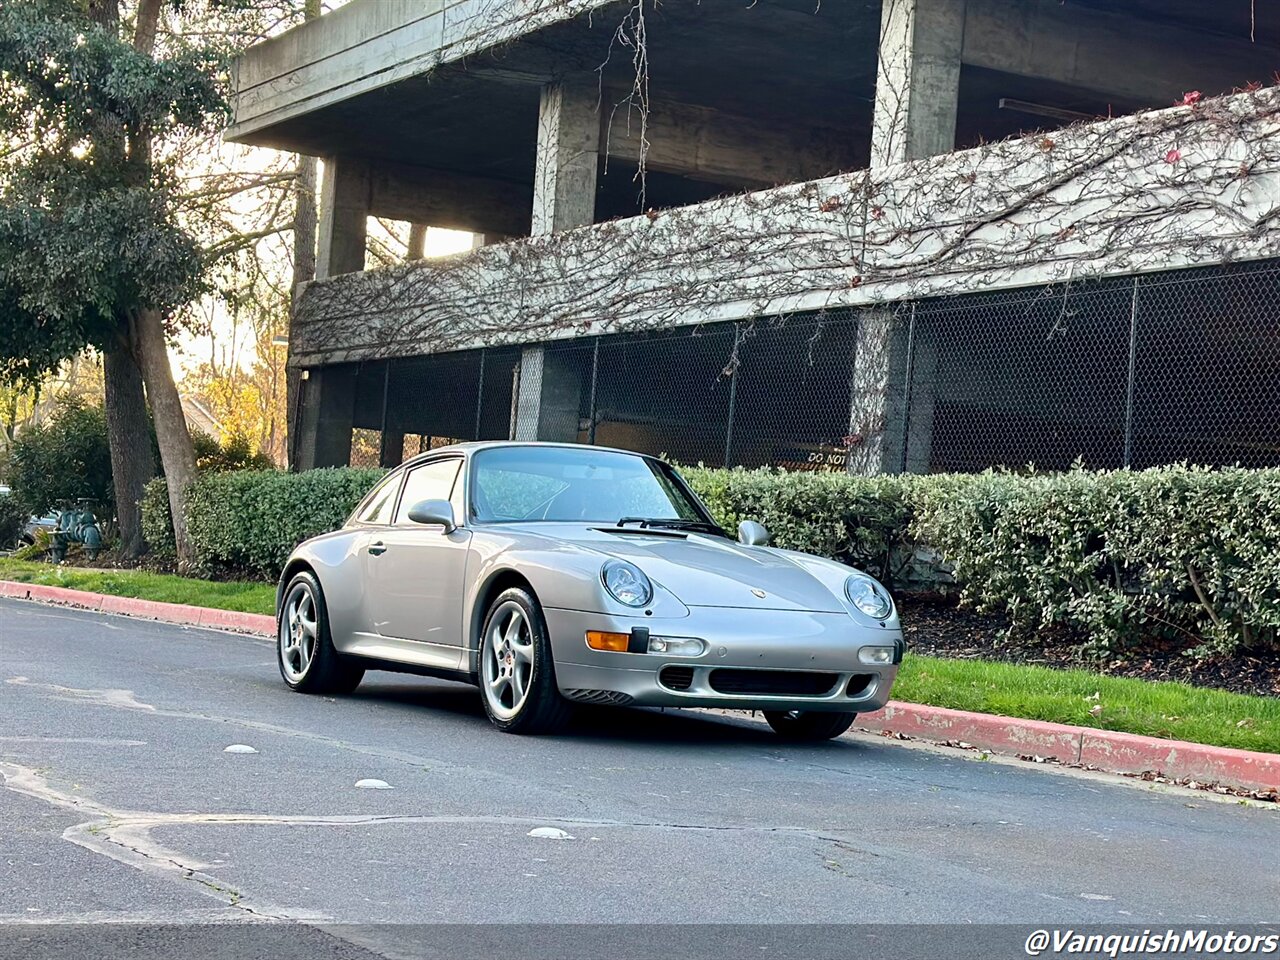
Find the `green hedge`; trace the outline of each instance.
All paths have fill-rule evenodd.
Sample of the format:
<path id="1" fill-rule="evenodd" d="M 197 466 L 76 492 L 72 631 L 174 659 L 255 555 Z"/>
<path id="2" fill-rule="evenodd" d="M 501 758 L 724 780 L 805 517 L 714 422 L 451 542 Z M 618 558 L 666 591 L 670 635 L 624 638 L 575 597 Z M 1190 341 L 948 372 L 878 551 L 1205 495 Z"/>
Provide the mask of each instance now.
<path id="1" fill-rule="evenodd" d="M 305 539 L 341 526 L 362 497 L 385 471 L 377 469 L 339 468 L 291 474 L 275 470 L 220 472 L 201 474 L 188 493 L 187 520 L 198 566 L 205 571 L 246 573 L 275 578 L 294 547 Z M 154 552 L 172 557 L 174 548 L 170 513 L 163 481 L 152 481 L 143 500 L 144 533 Z"/>
<path id="2" fill-rule="evenodd" d="M 1165 636 L 1223 650 L 1277 648 L 1280 629 L 1280 470 L 1220 470 L 1174 467 L 1137 472 L 1071 472 L 1045 477 L 1002 473 L 864 478 L 833 474 L 696 468 L 683 471 L 727 530 L 748 517 L 765 523 L 777 546 L 825 555 L 874 572 L 900 592 L 948 587 L 981 609 L 1003 611 L 1020 628 L 1064 627 L 1076 632 L 1088 646 L 1115 648 Z M 381 471 L 347 469 L 288 474 L 272 471 L 204 475 L 193 488 L 188 520 L 201 566 L 274 575 L 295 543 L 341 523 Z M 148 541 L 172 546 L 155 530 L 168 527 L 167 502 L 153 486 L 143 503 Z"/>
<path id="3" fill-rule="evenodd" d="M 908 476 L 861 477 L 828 473 L 792 473 L 774 470 L 712 469 L 683 467 L 681 472 L 707 504 L 719 523 L 733 534 L 741 520 L 752 519 L 764 524 L 770 532 L 773 545 L 829 557 L 871 572 L 901 591 L 934 588 L 950 583 L 950 572 L 945 562 L 911 534 L 914 490 L 921 487 L 968 481 L 967 477 L 940 478 Z"/>
<path id="4" fill-rule="evenodd" d="M 167 559 L 175 557 L 175 546 L 171 513 L 166 482 L 163 477 L 157 477 L 146 484 L 141 502 L 141 521 L 144 537 L 152 554 L 158 557 Z"/>
<path id="5" fill-rule="evenodd" d="M 964 596 L 981 608 L 1004 610 L 1023 627 L 1063 625 L 1087 632 L 1091 644 L 1116 648 L 1153 635 L 1198 640 L 1215 649 L 1276 648 L 1280 616 L 1280 470 L 1208 469 L 1169 467 L 1137 472 L 1074 472 L 1038 478 L 987 473 L 960 484 L 924 484 L 915 490 L 913 531 L 952 563 Z"/>

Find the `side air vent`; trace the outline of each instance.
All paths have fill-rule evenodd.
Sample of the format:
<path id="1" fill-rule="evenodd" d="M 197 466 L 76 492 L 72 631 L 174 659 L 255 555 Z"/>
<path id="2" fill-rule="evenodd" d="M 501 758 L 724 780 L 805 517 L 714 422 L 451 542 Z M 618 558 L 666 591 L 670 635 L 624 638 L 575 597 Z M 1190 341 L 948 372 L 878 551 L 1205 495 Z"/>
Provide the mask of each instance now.
<path id="1" fill-rule="evenodd" d="M 676 691 L 687 691 L 692 685 L 694 674 L 693 667 L 667 666 L 660 673 L 660 683 L 668 689 Z"/>
<path id="2" fill-rule="evenodd" d="M 632 703 L 634 698 L 630 694 L 614 691 L 592 690 L 579 690 L 565 690 L 565 696 L 574 701 L 587 704 L 617 706 L 624 706 Z"/>

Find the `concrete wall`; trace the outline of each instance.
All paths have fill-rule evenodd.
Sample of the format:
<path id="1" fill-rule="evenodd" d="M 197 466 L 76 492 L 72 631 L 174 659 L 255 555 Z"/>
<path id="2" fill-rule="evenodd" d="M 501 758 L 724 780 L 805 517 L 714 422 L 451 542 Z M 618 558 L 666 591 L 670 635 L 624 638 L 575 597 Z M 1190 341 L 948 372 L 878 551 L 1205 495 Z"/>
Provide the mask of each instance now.
<path id="1" fill-rule="evenodd" d="M 450 258 L 316 282 L 306 287 L 299 301 L 292 364 L 306 366 L 369 357 L 406 356 L 494 343 L 528 343 L 623 330 L 676 326 L 802 310 L 867 306 L 900 300 L 1280 255 L 1280 233 L 1268 227 L 1280 212 L 1280 91 L 1266 90 L 991 145 L 968 151 L 810 182 L 487 248 Z"/>

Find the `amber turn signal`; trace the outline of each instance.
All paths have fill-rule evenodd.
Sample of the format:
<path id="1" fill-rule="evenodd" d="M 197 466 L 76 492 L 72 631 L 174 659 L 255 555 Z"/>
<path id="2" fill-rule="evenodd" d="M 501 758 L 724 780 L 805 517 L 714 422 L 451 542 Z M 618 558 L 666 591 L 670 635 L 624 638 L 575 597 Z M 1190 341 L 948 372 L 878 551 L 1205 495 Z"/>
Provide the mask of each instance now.
<path id="1" fill-rule="evenodd" d="M 630 634 L 595 631 L 587 631 L 586 637 L 587 644 L 591 649 L 627 653 L 631 638 Z"/>

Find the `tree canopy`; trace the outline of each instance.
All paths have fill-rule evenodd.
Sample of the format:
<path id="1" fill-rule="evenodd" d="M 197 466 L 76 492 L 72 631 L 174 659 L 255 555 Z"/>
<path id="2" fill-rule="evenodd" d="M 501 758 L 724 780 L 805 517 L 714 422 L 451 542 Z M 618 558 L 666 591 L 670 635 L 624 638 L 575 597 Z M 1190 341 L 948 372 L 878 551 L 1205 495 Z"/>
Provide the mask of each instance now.
<path id="1" fill-rule="evenodd" d="M 0 378 L 34 379 L 89 345 L 103 346 L 131 312 L 147 308 L 167 315 L 202 292 L 204 267 L 200 246 L 174 216 L 174 172 L 153 154 L 153 141 L 214 128 L 224 118 L 221 60 L 206 49 L 183 49 L 162 58 L 149 57 L 94 21 L 77 0 L 30 0 L 0 5 Z"/>

